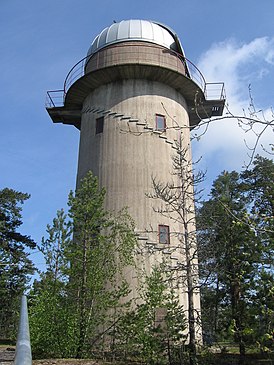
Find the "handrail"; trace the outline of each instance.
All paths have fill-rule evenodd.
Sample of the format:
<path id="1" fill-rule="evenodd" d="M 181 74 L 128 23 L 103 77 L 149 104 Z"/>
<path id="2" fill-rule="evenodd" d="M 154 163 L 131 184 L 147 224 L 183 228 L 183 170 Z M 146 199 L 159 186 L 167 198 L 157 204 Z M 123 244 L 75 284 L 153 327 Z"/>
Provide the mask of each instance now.
<path id="1" fill-rule="evenodd" d="M 64 104 L 64 90 L 62 89 L 58 89 L 60 90 L 55 90 L 47 91 L 46 102 L 46 104 L 45 102 L 47 108 L 60 107 L 62 107 Z"/>
<path id="2" fill-rule="evenodd" d="M 84 75 L 84 70 L 86 63 L 86 59 L 91 57 L 91 55 L 87 55 L 89 56 L 86 56 L 79 61 L 71 68 L 66 77 L 64 83 L 64 93 L 65 95 L 67 91 L 74 81 L 76 81 L 76 80 Z"/>
<path id="3" fill-rule="evenodd" d="M 16 345 L 16 349 L 14 365 L 31 365 L 32 363 L 32 358 L 30 338 L 29 327 L 28 313 L 27 304 L 27 299 L 25 295 L 23 295 L 21 299 L 21 305 L 19 322 L 19 326 Z"/>
<path id="4" fill-rule="evenodd" d="M 177 56 L 183 64 L 185 64 L 188 71 L 186 76 L 193 80 L 204 92 L 206 83 L 205 79 L 201 72 L 194 63 L 193 63 L 181 54 L 173 50 L 169 50 L 169 52 Z M 76 63 L 70 70 L 67 75 L 64 82 L 64 94 L 66 94 L 68 90 L 74 81 L 83 76 L 85 72 L 86 61 L 93 56 L 93 54 L 89 54 Z M 125 48 L 128 46 L 126 45 L 116 45 L 116 47 Z"/>
<path id="5" fill-rule="evenodd" d="M 225 82 L 208 82 L 210 83 L 206 83 L 204 92 L 206 100 L 225 100 L 226 98 L 224 83 Z"/>
<path id="6" fill-rule="evenodd" d="M 64 101 L 67 93 L 72 84 L 79 79 L 85 74 L 85 67 L 87 63 L 87 60 L 93 57 L 93 55 L 87 55 L 79 61 L 71 68 L 66 77 L 64 83 L 63 90 L 49 91 L 47 97 L 47 106 L 50 107 L 60 106 L 64 105 Z M 209 89 L 208 85 L 213 85 L 213 83 L 207 83 L 203 75 L 196 65 L 189 60 L 181 54 L 173 50 L 169 50 L 169 52 L 177 56 L 180 61 L 185 65 L 186 72 L 186 76 L 198 85 L 205 95 L 206 99 L 209 94 Z M 215 98 L 223 101 L 224 97 L 223 87 L 220 93 L 222 94 Z M 115 47 L 119 47 L 123 48 L 128 46 L 125 45 L 118 45 Z M 215 83 L 214 84 L 219 85 L 222 83 Z M 212 100 L 214 98 L 210 97 L 208 98 Z M 97 52 L 99 55 L 100 51 Z"/>

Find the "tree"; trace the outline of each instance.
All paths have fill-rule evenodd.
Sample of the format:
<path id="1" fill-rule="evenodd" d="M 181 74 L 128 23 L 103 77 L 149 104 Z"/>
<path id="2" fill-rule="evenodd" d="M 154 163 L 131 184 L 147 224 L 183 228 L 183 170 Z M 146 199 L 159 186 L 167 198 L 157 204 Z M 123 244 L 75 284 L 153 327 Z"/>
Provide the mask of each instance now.
<path id="1" fill-rule="evenodd" d="M 190 146 L 184 147 L 182 136 L 177 144 L 176 153 L 173 157 L 173 169 L 170 182 L 162 182 L 153 177 L 153 184 L 154 192 L 150 197 L 160 201 L 160 208 L 154 209 L 159 213 L 169 218 L 178 229 L 178 230 L 170 233 L 177 239 L 178 249 L 182 252 L 185 259 L 185 263 L 180 263 L 177 269 L 177 276 L 176 280 L 180 279 L 183 288 L 181 293 L 187 293 L 187 307 L 189 354 L 190 365 L 197 364 L 197 349 L 199 341 L 200 321 L 200 316 L 199 309 L 195 303 L 199 297 L 198 268 L 198 261 L 196 241 L 195 213 L 194 198 L 194 191 L 199 183 L 203 180 L 203 174 L 199 172 L 194 178 L 193 168 L 190 157 Z M 197 196 L 200 194 L 196 191 Z"/>
<path id="2" fill-rule="evenodd" d="M 75 317 L 71 309 L 70 300 L 67 292 L 68 274 L 68 262 L 65 253 L 71 242 L 72 238 L 72 234 L 71 225 L 63 209 L 58 211 L 56 216 L 53 220 L 52 225 L 47 225 L 47 230 L 48 238 L 42 238 L 42 242 L 38 246 L 39 250 L 43 253 L 47 268 L 46 272 L 40 273 L 41 277 L 40 281 L 35 280 L 30 295 L 30 321 L 32 340 L 32 349 L 36 357 L 66 357 L 73 356 L 76 350 L 75 341 Z"/>
<path id="3" fill-rule="evenodd" d="M 129 265 L 133 265 L 133 252 L 136 242 L 133 223 L 125 211 L 119 212 L 116 216 L 112 216 L 103 209 L 105 190 L 99 188 L 97 178 L 88 173 L 86 177 L 82 180 L 81 185 L 74 195 L 70 193 L 69 200 L 69 213 L 73 223 L 73 241 L 68 251 L 68 258 L 71 263 L 70 272 L 70 295 L 75 298 L 75 311 L 77 315 L 78 331 L 78 342 L 77 357 L 81 357 L 91 343 L 96 344 L 100 337 L 112 327 L 115 320 L 114 316 L 119 316 L 119 310 L 121 299 L 129 294 L 129 287 L 123 272 L 124 268 Z"/>
<path id="4" fill-rule="evenodd" d="M 113 351 L 124 358 L 124 360 L 131 360 L 134 358 L 147 364 L 171 364 L 179 358 L 181 354 L 181 348 L 185 344 L 187 335 L 185 334 L 186 324 L 186 320 L 183 306 L 180 305 L 177 297 L 171 284 L 173 278 L 168 278 L 165 273 L 165 262 L 160 265 L 153 267 L 151 274 L 144 274 L 139 290 L 140 297 L 135 299 L 139 302 L 134 309 L 128 310 L 119 320 L 113 332 Z"/>
<path id="5" fill-rule="evenodd" d="M 273 348 L 272 333 L 274 322 L 274 280 L 273 276 L 274 254 L 274 164 L 272 160 L 257 155 L 254 160 L 252 169 L 243 171 L 242 176 L 244 187 L 251 202 L 249 217 L 249 222 L 255 231 L 259 241 L 261 254 L 257 277 L 254 285 L 255 287 L 253 299 L 254 305 L 253 311 L 258 320 L 255 323 L 259 325 L 254 327 L 254 336 L 262 351 Z"/>
<path id="6" fill-rule="evenodd" d="M 43 253 L 46 262 L 47 268 L 47 274 L 52 276 L 53 285 L 57 284 L 58 281 L 63 282 L 67 280 L 66 271 L 67 263 L 66 259 L 65 252 L 67 248 L 71 242 L 72 236 L 71 222 L 69 222 L 65 213 L 63 209 L 57 211 L 57 215 L 53 220 L 52 226 L 47 225 L 47 230 L 48 238 L 42 238 L 41 245 L 38 246 L 40 251 Z"/>
<path id="7" fill-rule="evenodd" d="M 273 160 L 268 159 L 257 155 L 254 160 L 252 169 L 246 169 L 241 175 L 245 189 L 251 202 L 250 211 L 250 218 L 254 228 L 259 236 L 264 249 L 263 252 L 267 253 L 267 257 L 264 257 L 264 264 L 271 265 L 273 260 L 274 248 L 273 242 L 274 238 L 274 165 Z"/>
<path id="8" fill-rule="evenodd" d="M 29 258 L 29 254 L 26 250 L 35 248 L 35 243 L 29 236 L 21 234 L 18 229 L 22 224 L 21 206 L 30 196 L 30 195 L 7 188 L 0 190 L 0 299 L 1 306 L 0 317 L 0 335 L 7 338 L 11 336 L 14 337 L 17 326 L 16 316 L 20 306 L 20 298 L 27 286 L 29 279 L 29 275 L 33 274 L 34 270 L 33 264 Z"/>
<path id="9" fill-rule="evenodd" d="M 233 335 L 234 341 L 239 345 L 240 355 L 244 355 L 246 346 L 252 338 L 254 342 L 254 310 L 253 306 L 256 289 L 263 257 L 266 251 L 262 246 L 260 238 L 256 233 L 250 215 L 250 194 L 246 194 L 247 186 L 236 171 L 230 173 L 224 172 L 214 181 L 210 199 L 204 202 L 198 212 L 198 222 L 200 258 L 201 265 L 200 276 L 207 281 L 207 285 L 202 291 L 205 311 L 208 310 L 207 317 L 209 323 L 205 324 L 205 329 L 211 328 L 212 334 L 215 340 L 227 338 L 224 333 Z"/>
<path id="10" fill-rule="evenodd" d="M 127 265 L 133 265 L 133 256 L 136 240 L 133 230 L 134 226 L 132 221 L 125 210 L 114 216 L 106 212 L 103 207 L 105 191 L 99 188 L 97 178 L 88 172 L 75 193 L 70 193 L 68 202 L 69 208 L 69 220 L 62 211 L 58 212 L 52 226 L 48 226 L 48 238 L 42 241 L 42 250 L 45 255 L 47 266 L 47 271 L 42 277 L 41 283 L 37 284 L 38 292 L 33 298 L 31 329 L 32 327 L 34 350 L 42 354 L 61 356 L 72 356 L 82 358 L 99 348 L 110 330 L 115 324 L 122 312 L 123 307 L 130 289 L 124 274 L 124 270 Z M 44 335 L 39 337 L 39 331 L 44 324 Z M 106 347 L 110 344 L 106 341 L 103 345 Z M 48 348 L 52 342 L 52 351 Z"/>

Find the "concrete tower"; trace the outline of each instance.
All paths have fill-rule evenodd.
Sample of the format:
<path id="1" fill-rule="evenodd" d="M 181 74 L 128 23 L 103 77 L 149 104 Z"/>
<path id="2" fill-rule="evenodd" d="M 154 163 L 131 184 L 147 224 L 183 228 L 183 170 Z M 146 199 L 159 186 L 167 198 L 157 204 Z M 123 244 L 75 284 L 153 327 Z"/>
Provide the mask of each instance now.
<path id="1" fill-rule="evenodd" d="M 94 39 L 86 57 L 74 66 L 67 76 L 62 91 L 48 92 L 47 110 L 53 122 L 73 125 L 80 130 L 80 143 L 77 182 L 90 170 L 99 177 L 100 184 L 106 188 L 106 208 L 112 212 L 127 206 L 136 224 L 136 234 L 143 246 L 148 248 L 138 259 L 149 273 L 152 266 L 162 260 L 164 256 L 176 262 L 185 260 L 182 249 L 170 250 L 170 248 L 179 246 L 173 233 L 183 229 L 167 217 L 155 212 L 155 201 L 147 196 L 152 190 L 152 176 L 163 182 L 171 181 L 172 157 L 176 152 L 176 142 L 181 139 L 188 149 L 190 142 L 190 129 L 197 125 L 201 119 L 222 114 L 224 105 L 223 84 L 207 84 L 198 69 L 186 59 L 177 35 L 168 27 L 156 22 L 141 20 L 128 20 L 113 24 L 106 28 Z M 135 296 L 136 280 L 134 271 L 127 273 L 132 285 L 132 295 Z M 186 303 L 187 298 L 183 290 L 178 291 L 182 303 Z M 195 305 L 199 310 L 199 298 L 197 294 Z M 209 95 L 208 91 L 214 91 L 215 95 Z M 61 94 L 61 106 L 57 101 Z"/>

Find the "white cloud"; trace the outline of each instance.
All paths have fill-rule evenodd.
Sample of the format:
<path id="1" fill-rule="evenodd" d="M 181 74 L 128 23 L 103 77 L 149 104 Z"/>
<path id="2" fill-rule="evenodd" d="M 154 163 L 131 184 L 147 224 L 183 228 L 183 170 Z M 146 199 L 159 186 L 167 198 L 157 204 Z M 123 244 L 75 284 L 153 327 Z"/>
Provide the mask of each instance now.
<path id="1" fill-rule="evenodd" d="M 274 49 L 272 48 L 270 49 L 269 49 L 266 55 L 266 59 L 265 57 L 266 62 L 271 63 L 269 64 L 274 65 Z M 273 43 L 272 46 L 273 48 Z"/>
<path id="2" fill-rule="evenodd" d="M 233 39 L 229 39 L 223 42 L 215 44 L 201 56 L 197 66 L 201 71 L 208 82 L 215 82 L 224 81 L 229 109 L 235 115 L 243 115 L 244 111 L 248 114 L 248 110 L 250 106 L 250 101 L 248 95 L 248 85 L 256 80 L 258 82 L 267 84 L 267 81 L 274 72 L 274 40 L 266 37 L 257 38 L 248 43 L 239 43 Z M 203 155 L 203 167 L 209 170 L 223 166 L 222 169 L 234 169 L 239 170 L 243 165 L 249 161 L 249 156 L 250 152 L 246 146 L 254 146 L 257 137 L 254 133 L 245 131 L 239 128 L 237 120 L 228 119 L 226 120 L 213 122 L 209 127 L 205 135 L 201 138 L 200 142 L 194 144 L 194 155 Z M 269 128 L 264 134 L 258 146 L 262 143 L 266 148 L 273 140 L 273 132 Z M 265 115 L 268 120 L 272 117 L 271 110 L 266 110 Z M 253 97 L 256 101 L 256 90 L 252 90 Z M 263 153 L 263 150 L 259 148 L 257 153 Z M 266 84 L 265 90 L 267 94 L 269 92 Z M 222 171 L 220 170 L 215 173 L 216 175 Z M 261 128 L 257 128 L 258 133 Z M 263 118 L 262 114 L 258 115 Z"/>
<path id="3" fill-rule="evenodd" d="M 256 77 L 260 77 L 268 72 L 269 72 L 268 67 L 274 65 L 274 53 L 273 49 L 274 43 L 274 39 L 270 39 L 266 37 L 257 38 L 249 43 L 239 44 L 235 39 L 229 39 L 220 43 L 213 44 L 211 48 L 203 54 L 201 56 L 198 62 L 198 66 L 206 78 L 212 82 L 221 80 L 225 82 L 226 91 L 229 99 L 242 101 L 242 93 L 246 93 L 246 79 L 250 82 Z"/>

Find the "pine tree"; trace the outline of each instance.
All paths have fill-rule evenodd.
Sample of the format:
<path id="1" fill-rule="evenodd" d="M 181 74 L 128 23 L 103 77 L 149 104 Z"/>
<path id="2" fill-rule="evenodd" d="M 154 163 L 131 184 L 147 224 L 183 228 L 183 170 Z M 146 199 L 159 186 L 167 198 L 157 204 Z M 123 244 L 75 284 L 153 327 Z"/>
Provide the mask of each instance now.
<path id="1" fill-rule="evenodd" d="M 0 314 L 0 336 L 8 338 L 15 335 L 17 327 L 17 319 L 16 315 L 20 307 L 20 298 L 27 286 L 30 276 L 34 271 L 34 267 L 29 257 L 28 249 L 35 249 L 35 243 L 29 236 L 21 234 L 18 229 L 22 224 L 21 206 L 30 196 L 30 195 L 7 188 L 0 190 L 0 305 L 1 309 Z"/>
<path id="2" fill-rule="evenodd" d="M 75 355 L 75 332 L 74 328 L 75 322 L 75 317 L 73 313 L 67 291 L 68 275 L 68 269 L 69 265 L 65 253 L 71 242 L 72 238 L 71 224 L 68 220 L 64 210 L 59 210 L 51 225 L 47 224 L 47 238 L 42 237 L 42 242 L 38 247 L 44 256 L 46 267 L 46 272 L 40 273 L 41 277 L 39 281 L 35 279 L 30 295 L 30 321 L 32 340 L 32 346 L 33 352 L 36 357 L 67 357 Z"/>
<path id="3" fill-rule="evenodd" d="M 248 216 L 248 199 L 243 189 L 239 174 L 234 171 L 230 173 L 224 172 L 214 181 L 210 199 L 203 204 L 198 213 L 199 245 L 201 268 L 200 277 L 207 280 L 206 288 L 202 289 L 203 299 L 205 305 L 204 310 L 212 311 L 208 318 L 209 322 L 204 328 L 213 328 L 212 332 L 216 339 L 224 339 L 225 334 L 232 333 L 234 340 L 239 346 L 240 354 L 245 355 L 245 347 L 250 327 L 249 317 L 250 301 L 252 296 L 253 282 L 257 274 L 260 257 L 260 252 L 257 238 L 251 225 L 245 223 Z"/>
<path id="4" fill-rule="evenodd" d="M 254 282 L 253 299 L 253 318 L 257 318 L 253 326 L 254 336 L 262 351 L 269 351 L 273 346 L 273 342 L 272 338 L 273 334 L 274 318 L 274 279 L 273 275 L 274 259 L 274 161 L 257 155 L 253 162 L 252 168 L 243 172 L 242 177 L 245 191 L 250 200 L 250 206 L 249 221 L 256 233 L 260 247 L 260 260 L 258 273 Z"/>
<path id="5" fill-rule="evenodd" d="M 97 178 L 88 172 L 75 193 L 70 193 L 68 202 L 69 208 L 69 219 L 67 220 L 63 211 L 58 212 L 51 226 L 47 226 L 48 238 L 43 240 L 42 248 L 47 264 L 47 272 L 42 275 L 42 280 L 36 284 L 36 291 L 33 296 L 31 323 L 34 350 L 41 355 L 70 356 L 81 358 L 85 357 L 97 347 L 110 345 L 103 343 L 105 337 L 114 325 L 123 311 L 122 301 L 129 293 L 129 286 L 124 274 L 124 269 L 129 265 L 133 265 L 133 253 L 136 242 L 133 223 L 125 210 L 114 216 L 106 212 L 103 207 L 105 191 L 99 187 Z M 43 326 L 43 338 L 39 333 Z"/>

